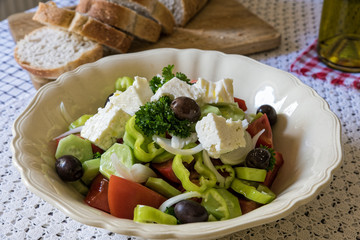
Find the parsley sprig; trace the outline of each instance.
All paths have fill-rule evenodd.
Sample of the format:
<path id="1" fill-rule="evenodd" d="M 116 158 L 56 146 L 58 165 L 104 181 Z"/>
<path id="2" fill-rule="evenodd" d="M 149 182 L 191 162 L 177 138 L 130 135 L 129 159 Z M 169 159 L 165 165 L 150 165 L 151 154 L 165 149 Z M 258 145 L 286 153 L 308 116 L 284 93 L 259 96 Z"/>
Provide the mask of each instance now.
<path id="1" fill-rule="evenodd" d="M 168 133 L 184 138 L 190 136 L 191 126 L 190 122 L 187 120 L 179 120 L 175 115 L 170 106 L 172 100 L 167 96 L 163 96 L 157 101 L 149 102 L 142 106 L 140 108 L 135 114 L 135 123 L 142 131 L 146 136 L 159 135 L 163 134 Z"/>
<path id="2" fill-rule="evenodd" d="M 155 76 L 151 79 L 149 83 L 151 88 L 154 94 L 161 86 L 162 86 L 167 82 L 171 80 L 171 79 L 175 77 L 190 84 L 190 81 L 184 73 L 178 72 L 177 71 L 175 75 L 173 72 L 174 65 L 168 65 L 168 66 L 163 68 L 162 71 L 162 77 L 156 76 Z"/>

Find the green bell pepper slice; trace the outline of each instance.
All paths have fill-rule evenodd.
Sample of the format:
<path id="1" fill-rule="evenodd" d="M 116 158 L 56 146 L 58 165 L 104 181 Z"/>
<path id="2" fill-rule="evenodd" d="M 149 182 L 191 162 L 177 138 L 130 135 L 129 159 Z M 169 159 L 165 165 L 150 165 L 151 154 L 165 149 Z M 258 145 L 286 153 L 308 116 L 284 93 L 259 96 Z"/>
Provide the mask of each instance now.
<path id="1" fill-rule="evenodd" d="M 160 178 L 149 177 L 145 184 L 145 186 L 153 190 L 166 197 L 166 198 L 170 198 L 180 194 L 182 193 L 177 189 L 172 186 L 164 180 Z"/>
<path id="2" fill-rule="evenodd" d="M 265 185 L 254 182 L 251 182 L 235 178 L 231 185 L 231 188 L 238 193 L 242 194 L 244 196 L 250 200 L 261 204 L 265 204 L 269 203 L 275 199 L 276 195 L 267 187 Z"/>
<path id="3" fill-rule="evenodd" d="M 176 155 L 173 160 L 172 167 L 175 174 L 181 182 L 184 189 L 188 191 L 195 191 L 202 192 L 209 188 L 212 188 L 216 183 L 216 177 L 214 173 L 207 167 L 203 163 L 201 153 L 194 154 L 195 158 L 191 155 Z M 184 166 L 183 161 L 189 164 L 195 159 L 195 163 L 194 168 L 200 175 L 199 181 L 199 185 L 192 182 L 190 178 L 190 171 Z"/>
<path id="4" fill-rule="evenodd" d="M 133 150 L 134 155 L 136 159 L 142 162 L 148 162 L 152 161 L 155 157 L 161 154 L 165 151 L 163 148 L 158 148 L 154 141 L 151 139 L 142 134 L 141 131 L 136 129 L 135 122 L 135 116 L 134 114 L 127 122 L 125 126 L 125 134 L 123 139 L 125 144 L 131 147 Z"/>
<path id="5" fill-rule="evenodd" d="M 143 223 L 155 223 L 159 224 L 176 225 L 177 223 L 177 219 L 173 216 L 169 214 L 163 212 L 155 208 L 149 206 L 143 205 L 137 205 L 134 210 L 134 216 L 133 220 L 136 222 Z"/>
<path id="6" fill-rule="evenodd" d="M 225 189 L 218 189 L 212 188 L 203 193 L 203 199 L 201 204 L 205 207 L 209 214 L 213 216 L 218 220 L 224 220 L 234 218 L 242 215 L 241 209 L 238 198 L 231 193 Z"/>
<path id="7" fill-rule="evenodd" d="M 81 126 L 85 125 L 85 123 L 89 118 L 93 116 L 93 115 L 92 115 L 87 114 L 83 115 L 71 123 L 68 128 L 69 130 L 74 129 Z"/>
<path id="8" fill-rule="evenodd" d="M 129 87 L 133 85 L 134 79 L 130 77 L 124 76 L 125 77 L 120 77 L 116 80 L 115 85 L 115 89 L 123 92 L 129 88 Z"/>
<path id="9" fill-rule="evenodd" d="M 221 165 L 215 166 L 216 170 L 220 170 L 220 172 L 227 172 L 228 174 L 229 175 L 225 177 L 225 181 L 220 185 L 219 186 L 219 187 L 227 189 L 230 187 L 232 182 L 235 178 L 235 171 L 230 165 L 226 164 L 225 165 Z"/>
<path id="10" fill-rule="evenodd" d="M 264 182 L 267 174 L 267 172 L 265 169 L 261 169 L 245 167 L 236 167 L 235 170 L 237 178 L 250 181 L 263 182 Z"/>

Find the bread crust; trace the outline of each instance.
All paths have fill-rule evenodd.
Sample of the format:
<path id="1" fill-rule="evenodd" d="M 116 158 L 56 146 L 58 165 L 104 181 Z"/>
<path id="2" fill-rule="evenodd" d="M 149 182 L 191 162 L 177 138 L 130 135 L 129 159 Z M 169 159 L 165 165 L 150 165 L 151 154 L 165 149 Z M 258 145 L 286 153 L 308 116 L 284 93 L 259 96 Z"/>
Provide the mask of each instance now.
<path id="1" fill-rule="evenodd" d="M 183 12 L 184 10 L 183 18 L 180 24 L 181 26 L 185 26 L 191 19 L 193 17 L 205 6 L 208 0 L 182 0 Z"/>
<path id="2" fill-rule="evenodd" d="M 131 45 L 133 38 L 127 34 L 118 30 L 91 17 L 78 13 L 77 11 L 69 28 L 69 32 L 70 31 L 77 33 L 92 40 L 107 46 L 118 51 L 119 52 L 123 53 L 127 52 Z"/>
<path id="3" fill-rule="evenodd" d="M 102 44 L 121 53 L 127 52 L 131 45 L 133 38 L 127 34 L 108 25 L 88 16 L 82 15 L 72 10 L 62 8 L 58 8 L 54 2 L 45 3 L 39 3 L 39 7 L 33 19 L 41 23 L 49 26 L 62 28 L 88 38 L 94 41 Z"/>
<path id="4" fill-rule="evenodd" d="M 161 24 L 164 33 L 166 34 L 170 34 L 174 31 L 175 22 L 174 18 L 172 14 L 163 4 L 156 0 L 129 0 L 135 2 L 146 5 L 145 4 L 144 2 L 148 2 L 150 15 Z"/>
<path id="5" fill-rule="evenodd" d="M 68 29 L 74 16 L 75 16 L 75 12 L 64 8 L 58 8 L 54 2 L 49 2 L 45 3 L 39 2 L 39 4 L 38 8 L 33 17 L 33 21 L 34 20 L 45 25 L 51 26 L 55 26 L 59 27 L 63 29 Z"/>
<path id="6" fill-rule="evenodd" d="M 85 51 L 80 57 L 72 61 L 67 62 L 65 65 L 59 67 L 53 68 L 43 68 L 31 65 L 31 63 L 22 61 L 19 55 L 19 44 L 17 44 L 14 51 L 14 57 L 16 61 L 21 67 L 29 72 L 34 75 L 38 77 L 50 79 L 56 79 L 62 74 L 66 72 L 74 69 L 83 64 L 93 62 L 103 57 L 103 50 L 101 44 L 95 44 L 93 48 L 89 51 Z M 35 34 L 37 30 L 38 32 L 51 27 L 44 27 L 37 29 L 27 35 Z M 25 36 L 25 39 L 19 41 L 27 41 Z M 57 31 L 62 31 L 61 29 Z"/>
<path id="7" fill-rule="evenodd" d="M 121 6 L 121 5 L 109 2 L 108 1 L 96 0 L 97 1 L 92 1 L 92 3 L 86 14 L 105 23 L 114 27 L 122 30 L 140 39 L 145 40 L 151 42 L 155 42 L 159 39 L 161 31 L 161 26 L 155 21 L 145 17 L 126 7 Z"/>
<path id="8" fill-rule="evenodd" d="M 170 10 L 173 15 L 175 19 L 175 25 L 177 26 L 184 27 L 201 9 L 205 6 L 208 1 L 209 0 L 158 0 L 162 3 Z"/>
<path id="9" fill-rule="evenodd" d="M 172 14 L 162 3 L 157 0 L 123 0 L 125 1 L 119 0 L 121 1 L 113 0 L 107 0 L 110 1 L 117 2 L 122 5 L 122 2 L 127 2 L 137 4 L 141 6 L 147 10 L 148 14 L 149 15 L 159 23 L 162 27 L 162 31 L 166 34 L 170 34 L 174 31 L 175 22 L 174 18 Z"/>

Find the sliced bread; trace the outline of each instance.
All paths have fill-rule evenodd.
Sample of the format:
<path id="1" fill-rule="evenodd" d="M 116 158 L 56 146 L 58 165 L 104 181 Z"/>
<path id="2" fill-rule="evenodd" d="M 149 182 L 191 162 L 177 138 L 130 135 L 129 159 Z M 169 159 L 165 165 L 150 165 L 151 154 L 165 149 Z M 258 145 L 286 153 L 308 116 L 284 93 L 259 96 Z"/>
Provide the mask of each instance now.
<path id="1" fill-rule="evenodd" d="M 173 15 L 177 26 L 185 26 L 190 20 L 192 18 L 205 6 L 208 0 L 158 0 L 167 7 Z"/>
<path id="2" fill-rule="evenodd" d="M 62 30 L 58 28 L 42 27 L 31 32 L 18 42 L 15 48 L 14 53 L 15 59 L 20 66 L 30 72 L 30 73 L 42 78 L 55 79 L 63 73 L 74 69 L 80 65 L 98 60 L 103 56 L 103 50 L 101 45 L 89 40 L 77 34 Z"/>
<path id="3" fill-rule="evenodd" d="M 78 7 L 76 11 L 86 14 L 91 17 L 99 20 L 102 22 L 112 26 L 132 35 L 140 39 L 151 42 L 155 42 L 159 39 L 161 31 L 161 26 L 155 21 L 151 19 L 141 15 L 129 8 L 116 3 L 105 0 L 80 0 Z"/>
<path id="4" fill-rule="evenodd" d="M 75 11 L 57 7 L 55 3 L 52 2 L 42 3 L 40 1 L 38 9 L 34 15 L 33 19 L 41 23 L 49 26 L 56 27 L 64 29 L 74 32 L 80 35 L 96 42 L 100 43 L 109 48 L 118 52 L 122 53 L 127 52 L 132 42 L 133 37 L 104 23 L 97 20 L 88 16 L 75 12 Z"/>
<path id="5" fill-rule="evenodd" d="M 75 15 L 75 11 L 70 10 L 63 8 L 58 8 L 54 2 L 48 1 L 50 2 L 45 3 L 39 2 L 38 8 L 36 12 L 33 17 L 33 20 L 45 25 L 59 27 L 65 30 L 67 30 L 69 27 Z"/>
<path id="6" fill-rule="evenodd" d="M 161 3 L 157 0 L 107 0 L 110 2 L 116 3 L 123 6 L 127 7 L 146 17 L 151 18 L 158 22 L 162 27 L 162 31 L 166 34 L 170 34 L 174 31 L 175 22 L 174 18 L 171 12 Z"/>
<path id="7" fill-rule="evenodd" d="M 133 37 L 108 25 L 103 23 L 96 19 L 80 13 L 76 12 L 75 16 L 69 28 L 69 31 L 75 32 L 92 40 L 102 44 L 112 49 L 114 49 L 122 53 L 127 52 L 133 40 Z"/>

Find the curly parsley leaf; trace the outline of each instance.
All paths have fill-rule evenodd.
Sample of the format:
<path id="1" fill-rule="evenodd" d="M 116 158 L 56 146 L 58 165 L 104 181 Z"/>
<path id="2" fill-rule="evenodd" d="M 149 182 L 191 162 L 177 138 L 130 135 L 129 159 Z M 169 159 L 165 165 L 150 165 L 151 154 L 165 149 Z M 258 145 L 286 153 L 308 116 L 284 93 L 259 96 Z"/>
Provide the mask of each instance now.
<path id="1" fill-rule="evenodd" d="M 142 131 L 146 136 L 159 135 L 165 134 L 167 132 L 180 137 L 184 138 L 190 136 L 191 128 L 191 123 L 187 120 L 179 120 L 175 115 L 170 106 L 172 100 L 167 96 L 163 96 L 157 101 L 149 102 L 142 106 L 140 108 L 136 113 L 135 123 Z"/>
<path id="2" fill-rule="evenodd" d="M 188 79 L 186 75 L 180 72 L 178 72 L 175 74 L 173 73 L 174 65 L 168 65 L 168 66 L 163 68 L 162 71 L 162 78 L 158 76 L 154 76 L 150 81 L 149 83 L 151 88 L 154 94 L 161 86 L 162 86 L 167 82 L 171 80 L 172 78 L 177 77 L 177 78 L 190 84 L 190 79 Z"/>
<path id="3" fill-rule="evenodd" d="M 162 79 L 158 76 L 154 76 L 150 81 L 149 86 L 150 84 L 150 87 L 154 94 L 163 84 Z"/>

